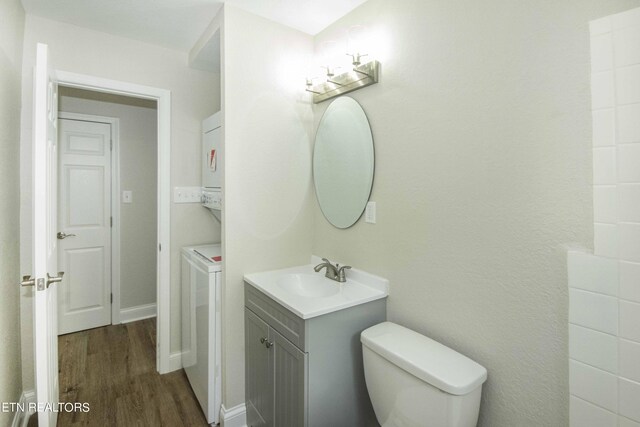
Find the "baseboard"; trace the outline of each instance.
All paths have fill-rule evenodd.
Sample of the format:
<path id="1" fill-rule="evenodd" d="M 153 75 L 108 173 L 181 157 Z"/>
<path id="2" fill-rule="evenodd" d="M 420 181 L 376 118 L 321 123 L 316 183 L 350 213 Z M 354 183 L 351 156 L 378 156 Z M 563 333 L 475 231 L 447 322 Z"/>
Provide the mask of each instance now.
<path id="1" fill-rule="evenodd" d="M 221 407 L 220 417 L 221 419 L 221 427 L 246 427 L 246 407 L 244 403 L 241 404 L 228 409 L 223 405 Z"/>
<path id="2" fill-rule="evenodd" d="M 182 353 L 180 352 L 174 352 L 170 354 L 169 359 L 169 372 L 172 372 L 178 370 L 182 368 Z"/>
<path id="3" fill-rule="evenodd" d="M 29 390 L 27 391 L 23 391 L 20 397 L 19 405 L 24 405 L 26 411 L 16 411 L 12 422 L 11 427 L 27 427 L 29 420 L 30 416 L 35 413 L 35 412 L 28 409 L 30 403 L 36 402 L 36 396 L 34 390 Z"/>
<path id="4" fill-rule="evenodd" d="M 127 323 L 131 322 L 145 319 L 153 317 L 156 317 L 156 303 L 155 303 L 120 309 L 120 319 L 121 323 Z"/>

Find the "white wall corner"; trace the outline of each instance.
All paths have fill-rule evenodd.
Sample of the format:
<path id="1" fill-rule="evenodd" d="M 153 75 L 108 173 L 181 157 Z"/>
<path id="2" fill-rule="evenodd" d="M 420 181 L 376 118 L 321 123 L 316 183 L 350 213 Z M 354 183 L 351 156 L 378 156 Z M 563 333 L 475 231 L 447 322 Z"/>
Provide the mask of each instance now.
<path id="1" fill-rule="evenodd" d="M 156 317 L 156 303 L 155 303 L 120 309 L 120 319 L 121 323 L 127 323 L 154 317 Z"/>
<path id="2" fill-rule="evenodd" d="M 31 404 L 36 402 L 36 397 L 35 390 L 28 390 L 22 392 L 21 397 L 20 395 L 19 405 L 25 405 L 25 411 L 16 411 L 12 422 L 11 427 L 27 427 L 29 418 L 36 412 L 28 409 Z"/>
<path id="3" fill-rule="evenodd" d="M 244 403 L 228 409 L 224 407 L 224 403 L 221 407 L 220 417 L 221 419 L 221 427 L 246 427 L 246 407 Z"/>

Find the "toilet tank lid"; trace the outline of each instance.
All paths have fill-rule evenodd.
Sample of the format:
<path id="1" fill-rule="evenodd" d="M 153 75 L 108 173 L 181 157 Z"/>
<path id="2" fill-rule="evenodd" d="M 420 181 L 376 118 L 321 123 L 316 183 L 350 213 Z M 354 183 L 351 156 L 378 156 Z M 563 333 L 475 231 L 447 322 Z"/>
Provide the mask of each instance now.
<path id="1" fill-rule="evenodd" d="M 465 356 L 423 335 L 391 322 L 384 322 L 369 328 L 361 333 L 361 342 L 368 348 L 402 369 L 441 390 L 454 395 L 464 395 L 474 390 L 487 379 L 487 370 L 479 364 Z"/>

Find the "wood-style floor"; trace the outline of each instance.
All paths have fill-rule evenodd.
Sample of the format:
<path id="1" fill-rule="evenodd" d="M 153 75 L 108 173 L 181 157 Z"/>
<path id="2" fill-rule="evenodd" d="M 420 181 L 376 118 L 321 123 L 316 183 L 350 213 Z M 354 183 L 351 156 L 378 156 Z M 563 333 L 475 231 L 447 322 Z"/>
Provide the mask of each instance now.
<path id="1" fill-rule="evenodd" d="M 90 412 L 60 413 L 58 419 L 58 427 L 77 426 L 116 426 L 121 427 L 144 426 L 168 426 L 172 427 L 187 426 L 208 426 L 183 370 L 160 376 L 156 370 L 156 329 L 155 318 L 126 324 L 110 326 L 59 336 L 59 377 L 61 402 L 89 402 Z"/>

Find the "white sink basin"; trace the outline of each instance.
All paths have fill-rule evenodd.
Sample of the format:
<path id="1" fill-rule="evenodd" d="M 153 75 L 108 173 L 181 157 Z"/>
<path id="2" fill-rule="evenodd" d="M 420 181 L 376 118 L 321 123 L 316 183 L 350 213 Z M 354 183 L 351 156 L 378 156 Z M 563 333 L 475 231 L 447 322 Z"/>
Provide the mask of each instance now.
<path id="1" fill-rule="evenodd" d="M 320 298 L 329 297 L 338 293 L 340 290 L 339 284 L 321 275 L 303 274 L 284 274 L 277 278 L 276 282 L 279 287 L 288 292 L 298 296 L 309 298 Z"/>
<path id="2" fill-rule="evenodd" d="M 385 279 L 354 268 L 346 272 L 346 283 L 339 283 L 325 277 L 323 272 L 314 272 L 314 266 L 323 262 L 319 257 L 313 256 L 310 264 L 278 270 L 248 274 L 244 276 L 245 282 L 279 303 L 301 318 L 307 319 L 368 302 L 387 297 L 389 282 Z"/>

